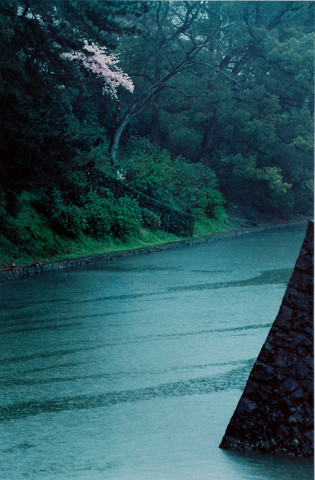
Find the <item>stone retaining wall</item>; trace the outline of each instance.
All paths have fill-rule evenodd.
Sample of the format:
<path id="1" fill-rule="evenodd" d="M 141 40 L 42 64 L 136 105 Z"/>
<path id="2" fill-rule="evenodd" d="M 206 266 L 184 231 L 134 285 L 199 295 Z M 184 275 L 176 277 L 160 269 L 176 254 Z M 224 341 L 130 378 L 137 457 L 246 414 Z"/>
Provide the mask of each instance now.
<path id="1" fill-rule="evenodd" d="M 221 448 L 235 450 L 258 450 L 266 452 L 275 452 L 301 456 L 312 456 L 314 451 L 314 421 L 313 392 L 314 388 L 313 319 L 313 222 L 309 222 L 306 236 L 285 294 L 278 314 L 273 324 L 266 341 L 251 372 L 243 394 L 228 426 L 220 446 Z"/>
<path id="2" fill-rule="evenodd" d="M 188 237 L 193 235 L 195 221 L 193 215 L 174 208 L 157 200 L 152 198 L 145 194 L 127 185 L 122 181 L 106 175 L 99 170 L 93 167 L 84 167 L 83 171 L 86 175 L 89 182 L 93 189 L 101 196 L 102 192 L 101 188 L 104 187 L 109 189 L 116 199 L 124 196 L 128 196 L 137 200 L 140 206 L 153 212 L 159 216 L 161 224 L 160 225 L 161 230 L 181 236 L 186 236 Z"/>

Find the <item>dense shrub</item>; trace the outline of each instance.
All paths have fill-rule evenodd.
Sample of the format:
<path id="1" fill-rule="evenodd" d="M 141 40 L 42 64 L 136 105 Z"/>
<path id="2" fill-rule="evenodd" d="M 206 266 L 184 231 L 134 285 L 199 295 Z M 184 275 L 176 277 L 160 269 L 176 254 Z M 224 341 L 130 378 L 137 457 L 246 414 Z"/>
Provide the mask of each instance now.
<path id="1" fill-rule="evenodd" d="M 86 197 L 87 202 L 84 210 L 87 223 L 86 229 L 86 233 L 90 234 L 97 237 L 101 237 L 109 234 L 114 224 L 115 210 L 115 204 L 114 199 L 112 195 L 108 194 L 108 198 L 101 197 L 94 192 L 90 192 Z"/>
<path id="2" fill-rule="evenodd" d="M 197 217 L 204 215 L 215 218 L 223 209 L 224 199 L 218 188 L 218 183 L 215 173 L 209 168 L 199 163 L 190 164 L 181 156 L 173 160 L 168 152 L 154 145 L 147 138 L 132 138 L 128 144 L 127 155 L 122 161 L 122 166 L 127 184 L 157 199 L 163 198 L 163 201 L 192 214 Z"/>
<path id="3" fill-rule="evenodd" d="M 138 138 L 132 137 L 128 144 L 126 154 L 124 158 L 121 162 L 122 171 L 129 186 L 137 189 L 155 198 L 161 199 L 168 195 L 168 179 L 172 177 L 172 167 L 170 154 L 165 150 L 152 144 L 147 138 Z"/>
<path id="4" fill-rule="evenodd" d="M 59 233 L 65 234 L 74 237 L 78 236 L 83 231 L 87 228 L 87 221 L 83 209 L 70 202 L 66 202 L 59 190 L 53 189 L 51 193 L 47 193 L 46 191 L 42 191 L 41 201 L 42 203 L 42 207 L 50 220 L 55 230 Z"/>
<path id="5" fill-rule="evenodd" d="M 152 230 L 154 230 L 159 229 L 159 228 L 161 224 L 161 220 L 159 216 L 153 212 L 143 207 L 142 212 L 142 222 L 144 226 Z"/>
<path id="6" fill-rule="evenodd" d="M 120 238 L 126 238 L 130 234 L 138 232 L 141 226 L 142 217 L 141 216 L 141 210 L 136 200 L 128 197 L 121 197 L 115 205 L 114 216 L 114 222 L 111 228 L 111 232 L 116 236 Z"/>
<path id="7" fill-rule="evenodd" d="M 87 154 L 84 154 L 84 163 L 88 162 L 93 165 L 104 173 L 108 175 L 113 175 L 114 171 L 112 166 L 109 160 L 109 148 L 110 144 L 107 138 L 103 135 L 102 139 L 102 143 L 96 147 L 92 148 Z"/>
<path id="8" fill-rule="evenodd" d="M 224 206 L 225 200 L 221 192 L 217 190 L 209 188 L 207 190 L 207 203 L 205 211 L 206 215 L 211 218 L 220 218 L 220 217 L 224 212 Z"/>
<path id="9" fill-rule="evenodd" d="M 126 196 L 133 198 L 136 200 L 142 209 L 147 209 L 159 216 L 160 220 L 160 228 L 166 232 L 184 236 L 190 236 L 193 234 L 194 224 L 194 217 L 190 213 L 184 212 L 179 208 L 153 198 L 133 188 L 132 188 L 123 181 L 104 174 L 99 170 L 90 166 L 85 168 L 85 171 L 90 185 L 100 196 L 104 195 L 104 187 L 107 187 L 113 194 L 116 199 Z"/>
<path id="10" fill-rule="evenodd" d="M 51 217 L 52 224 L 57 232 L 67 234 L 74 237 L 78 236 L 82 231 L 86 229 L 87 224 L 84 212 L 80 208 L 73 204 L 64 205 L 64 204 L 53 213 Z"/>
<path id="11" fill-rule="evenodd" d="M 292 212 L 294 205 L 292 195 L 290 195 L 292 185 L 284 181 L 280 168 L 272 166 L 268 167 L 259 167 L 259 159 L 254 155 L 243 156 L 240 154 L 222 158 L 222 172 L 224 172 L 222 183 L 222 187 L 226 190 L 226 194 L 229 200 L 244 206 L 246 206 L 247 213 L 266 212 L 270 214 L 281 215 Z"/>
<path id="12" fill-rule="evenodd" d="M 139 231 L 142 221 L 141 210 L 136 200 L 126 196 L 116 199 L 110 190 L 104 187 L 99 187 L 97 192 L 92 190 L 90 185 L 91 190 L 86 193 L 81 193 L 77 200 L 77 204 L 73 203 L 58 190 L 54 188 L 50 193 L 46 190 L 42 190 L 39 204 L 42 211 L 50 221 L 55 231 L 75 238 L 83 232 L 94 237 L 104 237 L 112 234 L 119 238 L 125 238 L 129 235 Z"/>
<path id="13" fill-rule="evenodd" d="M 100 196 L 95 192 L 90 192 L 86 197 L 86 203 L 84 211 L 87 224 L 85 232 L 94 236 L 101 237 L 110 234 L 120 238 L 125 238 L 129 235 L 139 231 L 142 221 L 141 210 L 137 201 L 129 197 L 125 196 L 116 200 L 110 191 L 104 187 L 99 190 Z"/>

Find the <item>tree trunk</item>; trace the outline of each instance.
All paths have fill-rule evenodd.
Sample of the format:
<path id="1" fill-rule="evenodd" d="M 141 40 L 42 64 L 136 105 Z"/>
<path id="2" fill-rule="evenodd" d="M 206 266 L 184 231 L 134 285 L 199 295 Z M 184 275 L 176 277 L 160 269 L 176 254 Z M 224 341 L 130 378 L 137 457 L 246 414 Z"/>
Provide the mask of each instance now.
<path id="1" fill-rule="evenodd" d="M 151 129 L 152 137 L 155 142 L 159 144 L 160 142 L 160 95 L 161 91 L 159 90 L 154 93 L 153 97 L 152 108 L 153 108 L 151 116 Z M 158 84 L 160 82 L 162 75 L 162 70 L 163 59 L 161 54 L 162 46 L 165 40 L 164 36 L 158 43 L 157 53 L 155 58 L 154 73 L 154 84 Z"/>
<path id="2" fill-rule="evenodd" d="M 152 137 L 155 142 L 159 144 L 160 142 L 160 128 L 159 130 L 160 124 L 160 92 L 158 92 L 154 95 L 153 100 L 153 108 L 151 120 L 151 127 Z"/>
<path id="3" fill-rule="evenodd" d="M 116 166 L 116 158 L 119 144 L 121 135 L 125 128 L 128 124 L 131 118 L 132 117 L 126 116 L 122 121 L 117 127 L 115 130 L 113 137 L 111 141 L 109 151 L 110 161 L 112 165 L 112 166 Z"/>
<path id="4" fill-rule="evenodd" d="M 211 118 L 209 118 L 204 130 L 201 148 L 201 156 L 206 164 L 211 168 L 213 168 L 211 156 L 216 147 L 215 142 L 216 144 L 214 137 L 216 129 L 217 124 L 216 123 L 216 113 L 215 111 Z"/>

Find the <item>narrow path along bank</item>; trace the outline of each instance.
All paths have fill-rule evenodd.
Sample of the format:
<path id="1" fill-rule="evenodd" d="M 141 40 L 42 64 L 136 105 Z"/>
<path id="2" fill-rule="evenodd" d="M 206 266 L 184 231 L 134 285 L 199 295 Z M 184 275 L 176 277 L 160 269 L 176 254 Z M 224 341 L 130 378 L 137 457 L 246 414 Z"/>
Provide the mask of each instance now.
<path id="1" fill-rule="evenodd" d="M 1 283 L 11 279 L 41 274 L 45 272 L 74 268 L 96 263 L 110 261 L 118 259 L 131 257 L 137 255 L 143 255 L 159 251 L 168 250 L 188 246 L 196 245 L 214 241 L 229 239 L 252 234 L 290 228 L 305 224 L 305 227 L 308 221 L 304 220 L 290 223 L 276 224 L 266 224 L 260 227 L 252 227 L 240 228 L 224 232 L 189 238 L 178 241 L 126 250 L 95 255 L 91 255 L 73 259 L 66 259 L 59 261 L 47 263 L 40 265 L 34 265 L 0 271 L 0 281 Z"/>

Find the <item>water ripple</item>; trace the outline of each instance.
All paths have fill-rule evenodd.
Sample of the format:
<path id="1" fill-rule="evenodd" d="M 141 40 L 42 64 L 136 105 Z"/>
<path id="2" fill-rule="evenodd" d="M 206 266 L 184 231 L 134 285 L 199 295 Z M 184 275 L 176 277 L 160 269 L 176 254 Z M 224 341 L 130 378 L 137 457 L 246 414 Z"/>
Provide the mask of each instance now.
<path id="1" fill-rule="evenodd" d="M 123 346 L 129 344 L 133 344 L 144 343 L 152 341 L 157 341 L 161 339 L 172 339 L 170 338 L 179 339 L 185 337 L 204 335 L 211 333 L 219 333 L 243 331 L 245 332 L 252 329 L 262 329 L 270 327 L 270 323 L 262 324 L 219 329 L 209 329 L 179 333 L 163 334 L 134 337 L 119 338 L 117 342 L 110 342 L 98 345 L 87 347 L 79 347 L 71 349 L 65 349 L 52 352 L 40 353 L 24 356 L 4 358 L 0 360 L 0 364 L 6 364 L 26 361 L 45 358 L 57 357 L 75 354 L 81 352 L 101 349 L 104 348 L 116 346 Z"/>
<path id="2" fill-rule="evenodd" d="M 155 386 L 129 390 L 119 391 L 102 394 L 72 396 L 41 401 L 30 401 L 13 404 L 0 408 L 0 422 L 14 420 L 44 413 L 57 413 L 67 411 L 72 411 L 104 407 L 124 403 L 134 403 L 140 401 L 146 401 L 157 398 L 179 397 L 206 394 L 233 389 L 237 389 L 242 390 L 249 374 L 250 365 L 246 365 L 229 371 L 228 373 L 213 376 L 209 376 L 182 381 L 166 383 Z"/>
<path id="3" fill-rule="evenodd" d="M 76 382 L 79 380 L 102 379 L 119 378 L 117 377 L 152 375 L 153 372 L 156 375 L 168 372 L 193 370 L 209 368 L 210 367 L 216 367 L 249 365 L 251 366 L 254 364 L 255 358 L 247 360 L 216 363 L 211 363 L 200 365 L 190 365 L 178 367 L 174 367 L 167 370 L 157 370 L 153 371 L 135 370 L 128 371 L 124 370 L 120 371 L 106 372 L 84 375 L 65 376 L 61 377 L 37 378 L 19 378 L 21 377 L 0 378 L 0 386 L 5 387 L 13 387 L 18 385 L 23 386 L 28 386 L 43 385 L 55 383 L 70 382 Z M 57 369 L 61 366 L 76 366 L 79 364 L 66 364 L 64 365 L 58 365 L 40 369 L 29 370 L 29 374 L 40 370 Z M 24 370 L 23 375 L 26 373 Z"/>
<path id="4" fill-rule="evenodd" d="M 14 334 L 19 333 L 25 333 L 37 331 L 48 330 L 57 330 L 64 329 L 75 326 L 79 326 L 83 324 L 79 322 L 74 322 L 76 323 L 69 323 L 61 325 L 54 325 L 33 327 L 27 328 L 13 329 L 0 331 L 0 335 Z"/>
<path id="5" fill-rule="evenodd" d="M 284 284 L 286 285 L 292 273 L 292 268 L 286 268 L 284 269 L 276 269 L 263 272 L 258 276 L 243 280 L 239 280 L 224 282 L 206 283 L 171 287 L 157 291 L 127 294 L 112 295 L 93 298 L 81 299 L 74 302 L 71 296 L 61 298 L 33 300 L 29 302 L 23 301 L 23 303 L 15 303 L 15 307 L 19 307 L 27 305 L 45 304 L 56 303 L 60 304 L 61 303 L 82 304 L 116 300 L 125 300 L 136 299 L 146 297 L 154 297 L 167 294 L 169 292 L 173 292 L 196 291 L 218 289 L 234 287 L 254 286 L 270 284 Z"/>
<path id="6" fill-rule="evenodd" d="M 255 286 L 271 284 L 287 284 L 292 272 L 292 268 L 286 268 L 284 269 L 277 269 L 263 272 L 258 276 L 243 280 L 239 280 L 223 282 L 209 283 L 186 285 L 174 287 L 170 287 L 168 291 L 180 292 L 189 291 L 196 291 L 218 289 L 234 287 L 240 287 Z"/>

